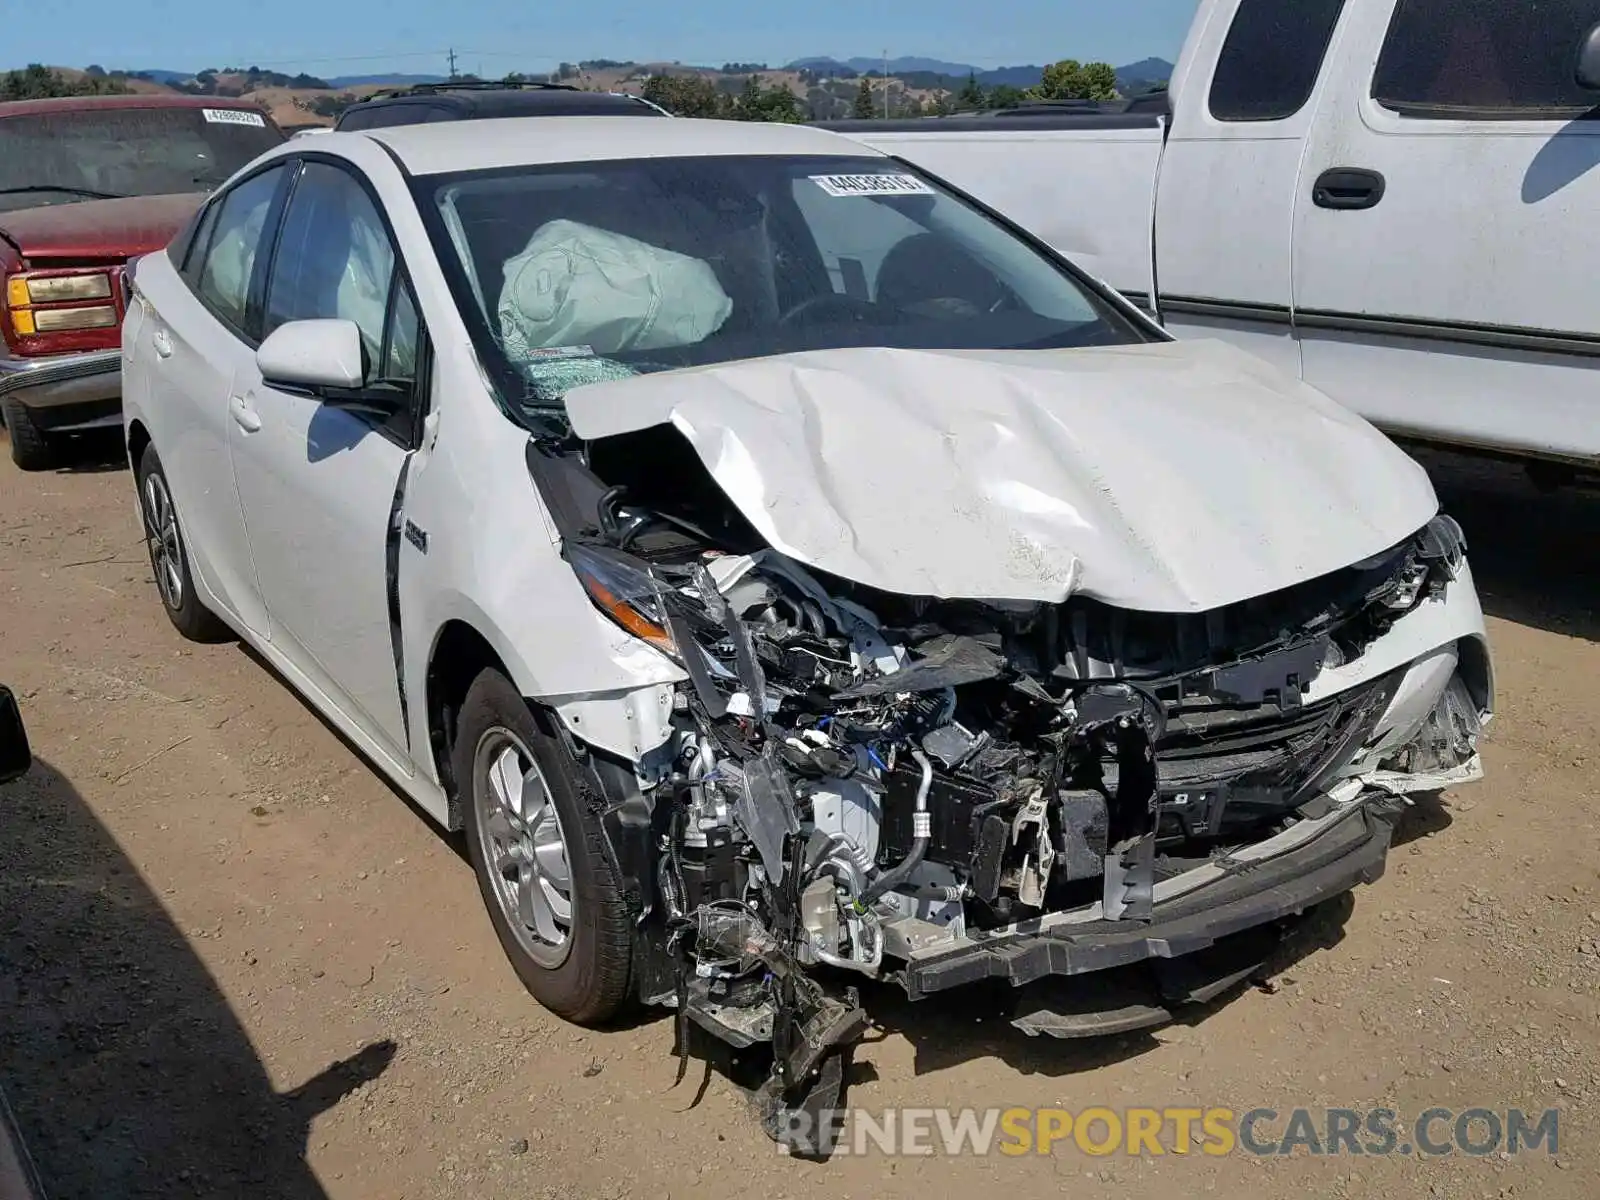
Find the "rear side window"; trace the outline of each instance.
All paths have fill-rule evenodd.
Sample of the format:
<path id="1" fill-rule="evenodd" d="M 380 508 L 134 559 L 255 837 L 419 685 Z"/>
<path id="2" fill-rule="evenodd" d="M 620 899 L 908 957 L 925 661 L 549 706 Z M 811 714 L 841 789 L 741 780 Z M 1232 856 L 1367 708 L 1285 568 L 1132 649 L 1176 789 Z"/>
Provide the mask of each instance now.
<path id="1" fill-rule="evenodd" d="M 1575 70 L 1580 42 L 1600 18 L 1599 0 L 1399 0 L 1377 67 L 1372 94 L 1379 103 L 1402 114 L 1427 119 L 1557 119 L 1589 112 L 1600 98 L 1576 85 Z"/>
<path id="2" fill-rule="evenodd" d="M 266 224 L 284 169 L 280 166 L 263 172 L 239 184 L 215 206 L 214 226 L 208 213 L 208 239 L 198 271 L 198 294 L 217 316 L 241 332 L 246 330 L 249 289 Z"/>
<path id="3" fill-rule="evenodd" d="M 1346 0 L 1242 0 L 1220 55 L 1209 98 L 1209 109 L 1216 120 L 1231 122 L 1259 122 L 1285 119 L 1302 110 L 1312 92 Z"/>

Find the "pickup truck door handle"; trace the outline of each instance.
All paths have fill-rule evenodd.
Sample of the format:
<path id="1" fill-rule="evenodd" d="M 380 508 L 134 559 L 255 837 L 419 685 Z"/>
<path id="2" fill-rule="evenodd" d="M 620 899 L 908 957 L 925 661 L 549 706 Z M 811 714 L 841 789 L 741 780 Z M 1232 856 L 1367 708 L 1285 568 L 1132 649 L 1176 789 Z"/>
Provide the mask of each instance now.
<path id="1" fill-rule="evenodd" d="M 1351 168 L 1334 168 L 1326 171 L 1317 178 L 1313 190 L 1313 201 L 1318 208 L 1349 211 L 1371 209 L 1382 201 L 1386 188 L 1386 182 L 1383 175 L 1375 171 Z"/>
<path id="2" fill-rule="evenodd" d="M 235 395 L 230 398 L 229 406 L 230 414 L 237 425 L 246 433 L 253 433 L 262 429 L 262 422 L 259 415 L 246 397 Z"/>
<path id="3" fill-rule="evenodd" d="M 157 355 L 161 358 L 170 357 L 173 352 L 173 345 L 169 335 L 164 329 L 156 329 L 152 334 L 152 344 Z"/>

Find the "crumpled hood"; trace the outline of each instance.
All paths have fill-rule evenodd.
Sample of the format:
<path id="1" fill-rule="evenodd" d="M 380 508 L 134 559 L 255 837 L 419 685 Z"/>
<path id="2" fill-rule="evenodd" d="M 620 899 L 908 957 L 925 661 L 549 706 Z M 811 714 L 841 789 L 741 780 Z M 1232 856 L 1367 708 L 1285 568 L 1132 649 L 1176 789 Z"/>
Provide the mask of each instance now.
<path id="1" fill-rule="evenodd" d="M 812 567 L 885 591 L 944 598 L 1059 602 L 1081 593 L 1115 606 L 1150 612 L 1204 612 L 1323 575 L 1384 551 L 1420 529 L 1437 512 L 1436 496 L 1422 468 L 1364 420 L 1264 362 L 1219 342 L 1193 341 L 1068 351 L 941 351 L 850 349 L 795 354 L 580 387 L 565 400 L 575 433 L 590 440 L 670 423 L 689 441 L 716 482 L 772 547 Z"/>

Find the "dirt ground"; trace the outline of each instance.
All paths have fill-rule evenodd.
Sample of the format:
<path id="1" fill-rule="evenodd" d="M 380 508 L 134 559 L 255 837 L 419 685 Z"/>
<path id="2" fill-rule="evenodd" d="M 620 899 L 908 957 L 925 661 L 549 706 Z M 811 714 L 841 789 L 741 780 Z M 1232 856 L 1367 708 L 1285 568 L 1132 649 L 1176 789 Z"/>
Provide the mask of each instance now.
<path id="1" fill-rule="evenodd" d="M 1560 1109 L 1560 1152 L 1513 1157 L 1089 1157 L 1067 1143 L 1049 1157 L 784 1159 L 763 1136 L 727 1075 L 694 1064 L 676 1089 L 673 1021 L 653 1017 L 607 1033 L 583 1032 L 548 1016 L 521 989 L 500 954 L 464 857 L 245 649 L 185 645 L 163 618 L 139 539 L 129 476 L 110 443 L 65 472 L 25 477 L 0 460 L 0 678 L 19 692 L 40 764 L 0 797 L 0 1075 L 56 1198 L 285 1196 L 299 1198 L 797 1196 L 930 1198 L 1000 1189 L 1015 1197 L 1335 1196 L 1593 1197 L 1600 1165 L 1600 496 L 1535 493 L 1515 471 L 1434 463 L 1442 492 L 1467 529 L 1492 629 L 1501 709 L 1487 749 L 1488 780 L 1412 811 L 1384 879 L 1310 918 L 1266 984 L 1237 992 L 1169 1030 L 1089 1044 L 1026 1039 L 970 999 L 910 1006 L 885 987 L 867 995 L 877 1025 L 856 1058 L 854 1106 L 1271 1107 Z"/>

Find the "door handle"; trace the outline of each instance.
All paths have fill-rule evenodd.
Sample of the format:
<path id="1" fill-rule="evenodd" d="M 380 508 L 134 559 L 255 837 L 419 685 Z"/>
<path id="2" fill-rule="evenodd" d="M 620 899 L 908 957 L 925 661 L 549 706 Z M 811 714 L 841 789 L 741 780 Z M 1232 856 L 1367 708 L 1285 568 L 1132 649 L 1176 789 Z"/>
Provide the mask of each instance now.
<path id="1" fill-rule="evenodd" d="M 1371 209 L 1382 201 L 1386 188 L 1386 179 L 1380 172 L 1353 168 L 1334 168 L 1324 172 L 1317 178 L 1313 190 L 1313 201 L 1317 207 L 1333 210 L 1352 211 Z"/>
<path id="2" fill-rule="evenodd" d="M 230 398 L 229 409 L 234 422 L 246 433 L 258 432 L 262 426 L 261 418 L 247 398 L 235 395 Z"/>
<path id="3" fill-rule="evenodd" d="M 173 352 L 173 347 L 170 336 L 164 329 L 156 329 L 152 334 L 152 343 L 157 355 L 162 358 L 170 357 Z"/>

